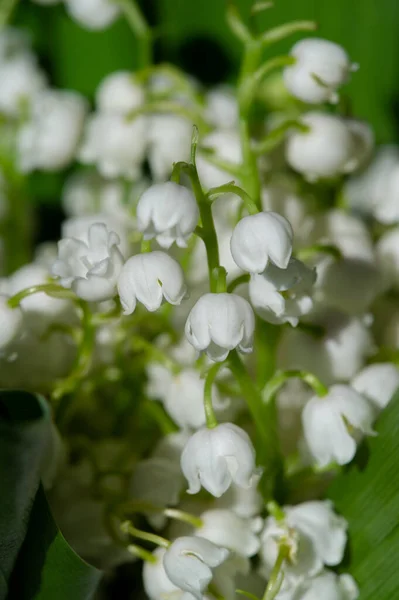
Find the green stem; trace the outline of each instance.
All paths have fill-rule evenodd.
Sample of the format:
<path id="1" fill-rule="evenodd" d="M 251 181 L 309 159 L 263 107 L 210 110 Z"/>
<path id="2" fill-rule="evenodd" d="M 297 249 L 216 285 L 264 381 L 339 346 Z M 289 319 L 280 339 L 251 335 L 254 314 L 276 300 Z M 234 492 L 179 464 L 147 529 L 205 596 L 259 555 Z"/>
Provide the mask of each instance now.
<path id="1" fill-rule="evenodd" d="M 250 279 L 250 275 L 248 274 L 244 274 L 239 276 L 232 281 L 231 281 L 227 287 L 227 292 L 230 293 L 234 292 L 236 288 L 242 284 L 248 283 Z"/>
<path id="2" fill-rule="evenodd" d="M 147 253 L 151 252 L 151 240 L 146 240 L 142 239 L 140 248 L 140 252 L 143 253 Z"/>
<path id="3" fill-rule="evenodd" d="M 212 396 L 212 387 L 218 373 L 221 368 L 226 363 L 223 362 L 215 364 L 210 368 L 206 377 L 204 389 L 204 408 L 206 419 L 206 426 L 210 429 L 217 427 L 218 423 L 213 407 Z"/>
<path id="4" fill-rule="evenodd" d="M 286 38 L 287 37 L 299 32 L 315 31 L 317 28 L 317 24 L 313 21 L 295 21 L 293 22 L 284 24 L 276 27 L 265 32 L 259 39 L 259 40 L 263 47 L 269 46 Z"/>
<path id="5" fill-rule="evenodd" d="M 47 295 L 59 298 L 69 299 L 73 300 L 77 302 L 78 300 L 77 296 L 72 292 L 68 290 L 57 284 L 51 283 L 46 284 L 42 284 L 29 287 L 22 290 L 13 296 L 8 300 L 8 305 L 12 308 L 16 308 L 25 298 L 37 293 L 46 293 Z"/>
<path id="6" fill-rule="evenodd" d="M 125 521 L 120 527 L 122 532 L 128 534 L 133 537 L 146 541 L 150 542 L 162 547 L 167 548 L 170 546 L 170 542 L 163 537 L 140 530 L 134 527 L 130 521 Z"/>
<path id="7" fill-rule="evenodd" d="M 297 120 L 290 119 L 284 122 L 272 130 L 267 134 L 265 138 L 258 142 L 254 146 L 254 151 L 256 155 L 261 155 L 271 151 L 279 144 L 281 143 L 283 139 L 287 132 L 291 129 L 295 129 L 306 134 L 310 128 L 303 123 Z"/>
<path id="8" fill-rule="evenodd" d="M 154 114 L 159 113 L 161 114 L 166 113 L 171 113 L 186 119 L 192 123 L 197 125 L 206 131 L 210 128 L 208 126 L 199 112 L 194 111 L 187 107 L 174 101 L 160 101 L 158 102 L 149 102 L 132 111 L 126 115 L 126 119 L 128 122 L 132 121 L 137 117 L 143 114 L 154 113 Z"/>
<path id="9" fill-rule="evenodd" d="M 125 16 L 126 19 L 139 41 L 139 68 L 145 68 L 152 64 L 153 55 L 153 47 L 152 49 L 153 38 L 151 29 L 147 23 L 136 1 L 134 0 L 114 0 L 120 7 Z"/>
<path id="10" fill-rule="evenodd" d="M 211 292 L 216 292 L 217 286 L 217 280 L 215 276 L 218 272 L 220 266 L 219 259 L 219 255 L 218 242 L 212 214 L 211 206 L 207 200 L 200 183 L 195 163 L 191 164 L 181 162 L 174 164 L 171 180 L 177 180 L 182 172 L 189 176 L 199 209 L 202 226 L 196 229 L 196 233 L 204 242 L 206 251 L 210 286 Z"/>
<path id="11" fill-rule="evenodd" d="M 262 600 L 274 600 L 280 590 L 283 580 L 284 575 L 282 571 L 282 568 L 287 557 L 288 557 L 289 551 L 288 546 L 282 543 L 279 549 L 279 552 L 274 566 L 269 579 L 265 592 Z"/>
<path id="12" fill-rule="evenodd" d="M 211 189 L 207 192 L 207 197 L 212 201 L 218 197 L 225 194 L 234 194 L 238 196 L 242 199 L 247 210 L 251 214 L 255 214 L 259 212 L 257 205 L 253 201 L 249 195 L 245 190 L 238 186 L 234 182 L 230 182 Z"/>
<path id="13" fill-rule="evenodd" d="M 261 393 L 257 388 L 244 365 L 235 350 L 230 353 L 228 361 L 229 367 L 233 374 L 241 390 L 243 396 L 247 404 L 259 436 L 258 453 L 258 457 L 261 465 L 265 468 L 263 480 L 261 487 L 265 500 L 269 500 L 273 498 L 273 494 L 276 482 L 281 476 L 283 468 L 282 461 L 279 450 L 279 445 L 277 427 L 277 416 L 274 403 L 265 403 Z"/>
<path id="14" fill-rule="evenodd" d="M 13 13 L 18 3 L 18 0 L 3 0 L 2 5 L 0 9 L 0 27 L 4 27 L 5 26 L 9 23 Z"/>
<path id="15" fill-rule="evenodd" d="M 338 247 L 334 245 L 330 244 L 316 244 L 309 247 L 301 249 L 297 253 L 297 258 L 302 261 L 305 261 L 315 255 L 322 254 L 330 255 L 337 260 L 342 259 L 342 254 Z"/>
<path id="16" fill-rule="evenodd" d="M 153 554 L 141 547 L 134 544 L 129 544 L 127 547 L 128 552 L 129 552 L 134 556 L 138 558 L 143 561 L 153 563 L 151 564 L 155 564 L 159 561 L 158 560 Z"/>
<path id="17" fill-rule="evenodd" d="M 275 374 L 274 377 L 269 380 L 262 392 L 263 400 L 266 404 L 272 401 L 278 391 L 289 379 L 296 378 L 300 379 L 310 387 L 311 387 L 318 396 L 322 397 L 328 394 L 328 389 L 316 376 L 309 372 L 302 370 L 289 370 L 285 371 L 280 371 Z"/>

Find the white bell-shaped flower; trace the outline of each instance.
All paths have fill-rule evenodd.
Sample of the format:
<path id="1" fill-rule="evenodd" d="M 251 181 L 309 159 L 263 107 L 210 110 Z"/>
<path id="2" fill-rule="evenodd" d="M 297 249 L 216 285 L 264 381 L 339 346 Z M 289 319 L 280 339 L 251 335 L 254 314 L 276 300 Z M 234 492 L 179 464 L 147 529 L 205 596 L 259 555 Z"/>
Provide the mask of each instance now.
<path id="1" fill-rule="evenodd" d="M 275 324 L 288 322 L 293 326 L 297 325 L 300 317 L 310 312 L 313 306 L 312 290 L 316 277 L 315 271 L 309 268 L 297 259 L 291 258 L 286 269 L 280 269 L 270 262 L 263 273 L 252 275 L 249 284 L 249 296 L 256 313 L 265 320 Z"/>
<path id="2" fill-rule="evenodd" d="M 148 120 L 148 160 L 153 178 L 157 181 L 164 181 L 168 179 L 171 173 L 174 163 L 181 161 L 187 162 L 190 160 L 192 129 L 192 123 L 187 119 L 171 114 L 156 114 L 150 116 Z"/>
<path id="3" fill-rule="evenodd" d="M 323 570 L 320 574 L 311 578 L 307 578 L 302 581 L 296 582 L 289 582 L 283 583 L 282 590 L 276 595 L 276 600 L 356 600 L 359 596 L 359 590 L 355 581 L 351 575 L 347 574 L 338 575 L 330 570 Z"/>
<path id="4" fill-rule="evenodd" d="M 231 253 L 236 264 L 243 270 L 252 273 L 262 273 L 270 261 L 281 269 L 286 269 L 292 252 L 292 246 L 293 232 L 290 223 L 280 214 L 272 212 L 261 212 L 254 215 L 247 216 L 240 220 L 234 229 L 231 239 Z"/>
<path id="5" fill-rule="evenodd" d="M 24 173 L 39 169 L 47 171 L 59 170 L 67 166 L 74 158 L 83 128 L 87 110 L 86 100 L 76 92 L 66 91 L 45 90 L 34 97 L 30 118 L 20 128 L 17 141 L 19 166 Z"/>
<path id="6" fill-rule="evenodd" d="M 103 79 L 98 88 L 96 94 L 96 103 L 97 109 L 101 112 L 107 112 L 125 115 L 143 105 L 145 100 L 145 95 L 143 87 L 134 79 L 133 73 L 126 71 L 117 71 L 109 75 Z"/>
<path id="7" fill-rule="evenodd" d="M 375 363 L 366 367 L 361 371 L 352 379 L 351 386 L 359 393 L 366 397 L 374 405 L 377 410 L 382 410 L 388 405 L 394 393 L 399 387 L 399 368 L 395 365 L 391 363 Z"/>
<path id="8" fill-rule="evenodd" d="M 330 41 L 318 38 L 310 38 L 301 40 L 294 45 L 290 53 L 297 61 L 284 69 L 284 81 L 290 93 L 300 100 L 310 104 L 317 104 L 325 102 L 337 103 L 338 97 L 336 90 L 348 80 L 350 72 L 355 68 L 344 49 L 340 46 Z"/>
<path id="9" fill-rule="evenodd" d="M 147 392 L 150 397 L 161 400 L 167 413 L 181 428 L 190 428 L 197 429 L 205 425 L 204 394 L 205 381 L 198 370 L 187 368 L 176 374 L 171 373 L 169 369 L 158 363 L 150 363 L 147 368 L 148 380 Z M 212 392 L 213 407 L 217 416 L 220 417 L 230 405 L 230 400 L 221 398 L 215 385 Z"/>
<path id="10" fill-rule="evenodd" d="M 29 52 L 20 52 L 4 61 L 0 61 L 0 79 L 2 83 L 0 90 L 0 112 L 6 115 L 13 117 L 18 116 L 26 102 L 29 105 L 37 93 L 44 89 L 46 82 L 46 78 L 39 68 L 35 56 Z"/>
<path id="11" fill-rule="evenodd" d="M 65 0 L 66 9 L 71 17 L 79 23 L 83 27 L 90 30 L 101 30 L 110 26 L 120 14 L 120 7 L 111 0 L 86 0 L 83 2 L 80 0 Z"/>
<path id="12" fill-rule="evenodd" d="M 189 439 L 181 456 L 181 467 L 189 485 L 188 493 L 195 494 L 199 492 L 202 486 L 217 498 L 226 492 L 233 482 L 239 486 L 245 488 L 251 487 L 254 477 L 259 477 L 259 470 L 255 465 L 255 451 L 252 443 L 247 433 L 233 423 L 223 423 L 212 429 L 203 428 L 194 433 Z"/>
<path id="13" fill-rule="evenodd" d="M 260 545 L 260 540 L 258 535 L 263 527 L 263 521 L 261 517 L 251 519 L 247 519 L 240 517 L 230 510 L 226 509 L 212 509 L 204 512 L 199 516 L 203 525 L 195 530 L 195 535 L 205 538 L 217 545 L 222 545 L 237 554 L 248 558 L 254 556 L 259 551 Z"/>
<path id="14" fill-rule="evenodd" d="M 237 127 L 239 119 L 238 103 L 233 89 L 226 85 L 222 85 L 211 89 L 206 95 L 205 100 L 206 104 L 205 109 L 205 115 L 210 124 L 217 129 L 226 130 L 233 130 Z"/>
<path id="15" fill-rule="evenodd" d="M 166 551 L 163 557 L 163 564 L 166 573 L 171 582 L 181 589 L 191 594 L 198 600 L 203 600 L 203 594 L 213 577 L 213 570 L 224 562 L 228 557 L 229 551 L 223 547 L 219 547 L 207 540 L 197 537 L 182 537 L 175 540 Z"/>
<path id="16" fill-rule="evenodd" d="M 42 291 L 31 295 L 23 299 L 20 304 L 25 316 L 25 326 L 38 335 L 42 335 L 49 325 L 67 323 L 70 318 L 73 308 L 70 301 L 65 299 L 52 297 Z M 7 285 L 7 291 L 11 296 L 27 288 L 48 283 L 50 276 L 49 270 L 45 267 L 38 264 L 32 263 L 25 265 L 16 271 L 8 278 Z"/>
<path id="17" fill-rule="evenodd" d="M 335 513 L 332 502 L 327 500 L 325 501 L 313 501 L 305 502 L 295 506 L 290 506 L 284 507 L 285 519 L 288 526 L 294 528 L 301 533 L 307 536 L 312 542 L 315 552 L 325 566 L 335 566 L 341 563 L 344 555 L 345 548 L 347 541 L 347 530 L 348 524 L 346 520 Z"/>
<path id="18" fill-rule="evenodd" d="M 347 316 L 341 313 L 329 311 L 314 318 L 313 324 L 320 326 L 325 334 L 315 335 L 291 327 L 283 332 L 278 349 L 278 367 L 284 369 L 302 369 L 312 372 L 327 385 L 340 381 L 348 381 L 358 373 L 364 365 L 368 356 L 374 352 L 374 344 L 369 328 L 370 323 L 366 319 Z"/>
<path id="19" fill-rule="evenodd" d="M 344 120 L 337 116 L 319 112 L 311 112 L 301 116 L 301 122 L 310 128 L 308 132 L 292 131 L 288 136 L 286 148 L 286 158 L 290 166 L 295 170 L 304 175 L 310 180 L 335 177 L 345 172 L 352 170 L 352 160 L 356 150 L 354 140 L 350 130 Z"/>
<path id="20" fill-rule="evenodd" d="M 67 219 L 62 222 L 61 231 L 61 238 L 75 238 L 83 242 L 87 245 L 89 244 L 88 235 L 91 225 L 99 223 L 104 224 L 109 231 L 113 231 L 117 234 L 120 241 L 119 247 L 124 257 L 129 256 L 129 243 L 128 234 L 132 223 L 126 219 L 122 219 L 115 215 L 115 211 L 108 211 L 106 212 L 97 212 L 81 216 L 74 217 Z M 111 196 L 113 195 L 111 190 Z"/>
<path id="21" fill-rule="evenodd" d="M 107 178 L 112 178 L 122 176 L 132 180 L 140 176 L 142 163 L 145 157 L 147 141 L 147 122 L 145 118 L 140 116 L 131 121 L 127 120 L 126 116 L 117 113 L 99 112 L 92 115 L 88 121 L 79 155 L 79 159 L 85 164 L 95 164 L 101 175 Z"/>
<path id="22" fill-rule="evenodd" d="M 9 297 L 2 294 L 0 296 L 0 352 L 12 342 L 22 333 L 23 321 L 23 313 L 19 307 L 11 308 L 8 304 Z"/>
<path id="23" fill-rule="evenodd" d="M 193 193 L 185 187 L 173 182 L 167 182 L 154 185 L 147 189 L 139 200 L 136 213 L 137 217 L 137 227 L 144 235 L 144 239 L 156 239 L 161 248 L 170 248 L 174 241 L 181 248 L 187 247 L 187 241 L 197 225 L 199 218 L 199 210 Z"/>
<path id="24" fill-rule="evenodd" d="M 104 223 L 94 223 L 88 230 L 88 243 L 75 238 L 63 238 L 58 245 L 59 255 L 52 269 L 53 275 L 60 278 L 61 285 L 66 288 L 71 288 L 81 298 L 88 301 L 97 302 L 111 299 L 115 296 L 117 280 L 122 268 L 124 260 L 119 248 L 119 237 L 115 232 L 109 231 Z"/>
<path id="25" fill-rule="evenodd" d="M 252 352 L 253 346 L 253 338 L 255 323 L 254 313 L 249 303 L 243 298 L 235 294 L 223 293 L 207 293 L 202 296 L 193 307 L 186 321 L 185 330 L 186 337 L 196 350 L 205 352 L 213 361 L 224 361 L 231 350 L 237 348 L 244 353 Z"/>
<path id="26" fill-rule="evenodd" d="M 141 302 L 150 312 L 154 312 L 161 306 L 163 299 L 174 305 L 180 304 L 186 294 L 187 289 L 185 284 L 183 271 L 178 262 L 162 251 L 154 251 L 147 253 L 135 255 L 128 260 L 123 267 L 118 280 L 118 292 L 125 315 L 132 314 L 136 307 L 137 301 Z"/>
<path id="27" fill-rule="evenodd" d="M 166 548 L 158 547 L 152 554 L 157 559 L 156 562 L 144 561 L 142 574 L 144 590 L 150 600 L 182 600 L 183 592 L 171 582 L 165 571 L 163 563 L 163 559 L 166 552 Z"/>
<path id="28" fill-rule="evenodd" d="M 233 512 L 240 517 L 248 519 L 249 518 L 254 517 L 260 514 L 264 503 L 261 495 L 257 488 L 259 478 L 254 475 L 251 486 L 247 488 L 244 488 L 232 483 L 227 491 L 220 497 L 215 500 L 213 504 L 214 508 L 227 509 Z"/>
<path id="29" fill-rule="evenodd" d="M 302 414 L 302 419 L 305 441 L 310 452 L 314 459 L 321 468 L 333 462 L 343 465 L 349 463 L 355 455 L 357 446 L 355 436 L 359 439 L 359 434 L 373 435 L 372 424 L 375 417 L 375 412 L 370 402 L 351 387 L 337 384 L 332 386 L 325 397 L 313 397 L 306 405 Z"/>

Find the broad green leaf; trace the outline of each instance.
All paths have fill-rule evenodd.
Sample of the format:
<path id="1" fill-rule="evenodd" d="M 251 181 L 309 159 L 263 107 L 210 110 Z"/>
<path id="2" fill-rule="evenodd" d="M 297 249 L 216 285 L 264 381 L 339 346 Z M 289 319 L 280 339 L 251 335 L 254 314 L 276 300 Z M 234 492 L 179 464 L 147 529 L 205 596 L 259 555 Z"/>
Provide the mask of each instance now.
<path id="1" fill-rule="evenodd" d="M 359 600 L 392 600 L 397 596 L 399 588 L 399 572 L 397 568 L 397 559 L 399 551 L 399 479 L 398 475 L 399 455 L 399 390 L 379 419 L 376 428 L 378 436 L 369 439 L 362 446 L 353 465 L 333 483 L 328 496 L 334 501 L 336 508 L 349 522 L 349 550 L 344 570 L 350 572 L 358 582 L 361 592 Z"/>
<path id="2" fill-rule="evenodd" d="M 0 396 L 0 480 L 1 484 L 0 505 L 0 600 L 29 599 L 51 600 L 55 598 L 81 600 L 91 598 L 102 573 L 83 562 L 68 545 L 58 530 L 53 520 L 43 491 L 40 486 L 40 478 L 42 467 L 51 437 L 51 420 L 47 404 L 41 396 L 19 391 L 1 391 Z"/>

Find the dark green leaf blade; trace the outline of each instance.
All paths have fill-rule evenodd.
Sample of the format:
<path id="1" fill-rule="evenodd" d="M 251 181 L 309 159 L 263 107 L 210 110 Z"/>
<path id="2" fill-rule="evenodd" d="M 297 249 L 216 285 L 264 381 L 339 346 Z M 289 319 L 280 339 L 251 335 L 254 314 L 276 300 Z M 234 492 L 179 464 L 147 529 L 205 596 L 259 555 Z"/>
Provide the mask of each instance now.
<path id="1" fill-rule="evenodd" d="M 399 572 L 396 567 L 399 550 L 399 481 L 398 473 L 399 457 L 399 392 L 396 392 L 389 405 L 380 417 L 376 426 L 378 436 L 367 441 L 360 450 L 355 463 L 331 485 L 329 495 L 338 510 L 349 522 L 349 549 L 345 571 L 349 571 L 356 579 L 360 588 L 360 600 L 391 600 L 399 594 Z"/>

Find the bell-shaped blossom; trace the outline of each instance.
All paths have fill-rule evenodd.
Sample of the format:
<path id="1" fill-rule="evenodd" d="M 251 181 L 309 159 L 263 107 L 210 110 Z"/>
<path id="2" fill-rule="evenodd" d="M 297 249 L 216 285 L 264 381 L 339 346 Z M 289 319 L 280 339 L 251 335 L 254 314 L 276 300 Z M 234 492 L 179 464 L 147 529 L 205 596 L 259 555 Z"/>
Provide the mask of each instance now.
<path id="1" fill-rule="evenodd" d="M 239 136 L 236 131 L 226 130 L 216 130 L 203 138 L 201 142 L 201 146 L 212 153 L 215 157 L 239 166 L 242 162 L 242 150 Z M 197 154 L 197 158 L 196 162 L 199 176 L 202 185 L 206 188 L 216 187 L 224 184 L 232 178 L 227 172 L 220 168 L 213 165 L 210 160 L 207 160 L 207 154 L 200 150 Z"/>
<path id="2" fill-rule="evenodd" d="M 375 140 L 373 130 L 367 122 L 357 119 L 345 119 L 346 125 L 351 133 L 354 146 L 354 152 L 350 163 L 346 168 L 351 172 L 360 168 L 367 164 L 373 153 Z"/>
<path id="3" fill-rule="evenodd" d="M 22 333 L 23 321 L 23 313 L 19 307 L 11 308 L 8 304 L 9 297 L 2 294 L 0 296 L 0 352 L 4 349 Z"/>
<path id="4" fill-rule="evenodd" d="M 96 94 L 96 103 L 97 109 L 101 112 L 117 113 L 123 115 L 125 115 L 143 105 L 145 100 L 145 95 L 143 87 L 134 79 L 133 73 L 126 71 L 118 71 L 112 73 L 103 79 L 98 88 Z"/>
<path id="5" fill-rule="evenodd" d="M 162 599 L 169 600 L 182 600 L 183 592 L 176 586 L 171 581 L 165 571 L 163 563 L 163 559 L 166 552 L 166 548 L 158 547 L 152 554 L 157 559 L 156 562 L 148 561 L 144 561 L 142 574 L 144 590 L 150 600 L 158 600 Z"/>
<path id="6" fill-rule="evenodd" d="M 180 495 L 184 488 L 184 481 L 178 464 L 170 460 L 166 457 L 157 456 L 139 461 L 135 466 L 133 472 L 129 485 L 129 494 L 133 501 L 141 502 L 151 504 L 163 508 L 177 505 L 179 501 Z M 159 529 L 165 526 L 166 518 L 162 513 L 156 513 L 148 511 L 147 518 L 153 527 Z"/>
<path id="7" fill-rule="evenodd" d="M 286 67 L 284 71 L 284 81 L 290 93 L 300 100 L 310 104 L 318 104 L 326 102 L 334 103 L 338 101 L 336 90 L 348 80 L 350 73 L 356 66 L 352 65 L 346 51 L 340 46 L 328 40 L 317 38 L 309 38 L 301 40 L 294 45 L 290 53 L 296 60 L 294 64 Z"/>
<path id="8" fill-rule="evenodd" d="M 115 232 L 109 231 L 104 223 L 94 223 L 88 230 L 88 243 L 75 238 L 63 238 L 58 245 L 59 252 L 57 261 L 53 265 L 52 271 L 55 276 L 60 278 L 61 285 L 66 288 L 71 288 L 81 298 L 88 301 L 98 302 L 113 298 L 116 292 L 116 284 L 123 265 L 124 259 L 118 247 L 119 243 L 119 238 Z"/>
<path id="9" fill-rule="evenodd" d="M 91 164 L 96 166 L 102 176 L 112 178 L 122 176 L 132 180 L 140 177 L 141 167 L 145 157 L 147 141 L 147 121 L 142 115 L 129 122 L 125 115 L 111 112 L 99 112 L 92 114 L 87 123 L 83 141 L 79 154 L 79 159 L 85 164 Z"/>
<path id="10" fill-rule="evenodd" d="M 202 296 L 193 307 L 186 321 L 185 330 L 186 337 L 196 350 L 205 352 L 213 361 L 224 361 L 231 350 L 237 348 L 244 353 L 252 353 L 253 345 L 253 338 L 255 323 L 254 313 L 249 303 L 243 298 L 235 294 L 223 293 L 207 293 Z"/>
<path id="11" fill-rule="evenodd" d="M 147 189 L 141 197 L 137 206 L 137 227 L 144 235 L 144 239 L 156 239 L 159 245 L 164 248 L 170 248 L 174 241 L 181 248 L 187 247 L 187 241 L 197 225 L 199 218 L 199 210 L 193 193 L 185 187 L 173 182 L 167 182 L 154 185 Z"/>
<path id="12" fill-rule="evenodd" d="M 155 181 L 164 181 L 168 179 L 171 173 L 173 167 L 173 163 L 181 161 L 187 162 L 190 160 L 192 129 L 192 123 L 187 119 L 171 114 L 157 114 L 149 116 L 147 133 L 148 137 L 148 160 L 153 178 Z"/>
<path id="13" fill-rule="evenodd" d="M 366 397 L 374 405 L 377 410 L 382 410 L 388 405 L 394 394 L 399 387 L 399 368 L 395 365 L 391 363 L 375 363 L 367 366 L 354 377 L 351 382 L 351 386 L 359 393 Z"/>
<path id="14" fill-rule="evenodd" d="M 206 95 L 205 100 L 206 104 L 205 109 L 205 114 L 206 118 L 213 127 L 222 130 L 233 130 L 237 127 L 239 119 L 238 102 L 233 89 L 226 85 L 222 85 L 211 89 Z"/>
<path id="15" fill-rule="evenodd" d="M 224 562 L 228 557 L 229 551 L 223 547 L 219 547 L 207 540 L 197 537 L 182 537 L 175 540 L 166 551 L 163 557 L 163 565 L 168 578 L 180 589 L 190 593 L 198 600 L 203 600 L 203 594 L 213 577 L 213 570 Z"/>
<path id="16" fill-rule="evenodd" d="M 75 92 L 65 91 L 44 90 L 34 98 L 30 117 L 19 130 L 17 142 L 19 167 L 25 173 L 38 169 L 48 171 L 58 170 L 67 166 L 74 158 L 83 128 L 87 108 L 85 99 Z"/>
<path id="17" fill-rule="evenodd" d="M 262 273 L 270 261 L 282 270 L 287 268 L 292 251 L 293 232 L 290 223 L 280 214 L 272 212 L 262 212 L 247 216 L 240 220 L 234 229 L 231 239 L 231 253 L 236 264 L 243 270 L 252 273 Z"/>
<path id="18" fill-rule="evenodd" d="M 189 439 L 181 456 L 181 468 L 189 484 L 188 493 L 195 494 L 199 492 L 202 486 L 217 498 L 226 492 L 233 482 L 244 488 L 250 488 L 254 480 L 260 474 L 255 465 L 255 450 L 247 433 L 233 423 L 223 423 L 212 429 L 203 428 L 194 433 Z"/>
<path id="19" fill-rule="evenodd" d="M 107 28 L 116 20 L 120 13 L 120 8 L 116 3 L 111 0 L 86 0 L 83 2 L 80 0 L 64 0 L 67 12 L 75 20 L 83 27 L 89 30 L 101 30 Z"/>
<path id="20" fill-rule="evenodd" d="M 182 269 L 178 262 L 162 251 L 154 251 L 147 253 L 135 255 L 128 260 L 123 267 L 118 280 L 118 291 L 123 309 L 126 315 L 133 313 L 136 307 L 137 301 L 141 302 L 150 312 L 154 312 L 161 306 L 163 299 L 174 305 L 180 304 L 187 292 Z"/>
<path id="21" fill-rule="evenodd" d="M 260 540 L 258 535 L 263 527 L 263 521 L 261 517 L 257 517 L 253 519 L 247 519 L 240 517 L 230 510 L 226 509 L 211 509 L 204 512 L 199 516 L 203 525 L 195 530 L 195 535 L 205 538 L 217 545 L 222 545 L 240 555 L 248 558 L 254 556 L 259 551 L 260 545 Z"/>
<path id="22" fill-rule="evenodd" d="M 279 369 L 302 369 L 312 372 L 327 385 L 340 381 L 348 381 L 358 373 L 364 365 L 368 356 L 374 352 L 374 344 L 369 328 L 370 323 L 366 318 L 352 317 L 333 311 L 325 311 L 316 315 L 311 324 L 321 327 L 321 334 L 313 334 L 298 329 L 290 328 L 284 331 L 279 344 L 277 356 Z"/>
<path id="23" fill-rule="evenodd" d="M 181 428 L 190 428 L 197 429 L 205 425 L 204 392 L 205 380 L 197 369 L 187 368 L 176 374 L 171 373 L 169 369 L 158 363 L 150 363 L 147 368 L 149 383 L 147 387 L 147 392 L 150 397 L 161 400 L 167 413 Z M 230 405 L 229 400 L 221 398 L 215 385 L 212 394 L 214 411 L 218 417 L 222 415 Z"/>
<path id="24" fill-rule="evenodd" d="M 352 171 L 357 165 L 353 160 L 357 150 L 352 133 L 344 120 L 337 116 L 319 112 L 310 112 L 301 117 L 301 122 L 308 127 L 310 131 L 292 131 L 288 136 L 286 148 L 286 158 L 290 166 L 295 170 L 304 175 L 310 180 L 335 177 L 343 173 Z"/>
<path id="25" fill-rule="evenodd" d="M 387 230 L 378 241 L 376 245 L 377 261 L 382 273 L 383 280 L 385 288 L 394 288 L 395 290 L 399 290 L 399 226 Z"/>
<path id="26" fill-rule="evenodd" d="M 91 226 L 98 223 L 105 225 L 109 231 L 114 231 L 120 240 L 119 247 L 124 257 L 130 256 L 130 249 L 128 236 L 132 223 L 128 221 L 126 217 L 122 219 L 112 210 L 109 211 L 97 212 L 81 216 L 74 217 L 67 219 L 62 222 L 61 230 L 62 238 L 75 238 L 83 242 L 87 245 L 89 244 L 88 234 Z"/>
<path id="27" fill-rule="evenodd" d="M 3 61 L 0 60 L 0 79 L 2 83 L 0 90 L 0 112 L 6 115 L 13 117 L 17 116 L 26 104 L 30 104 L 32 100 L 39 92 L 45 88 L 46 82 L 46 78 L 39 68 L 35 56 L 31 53 L 27 51 L 17 52 L 18 53 Z"/>
<path id="28" fill-rule="evenodd" d="M 359 596 L 359 590 L 355 581 L 351 575 L 347 574 L 338 575 L 326 569 L 314 577 L 295 582 L 291 581 L 284 581 L 281 589 L 277 595 L 275 600 L 356 600 Z"/>
<path id="29" fill-rule="evenodd" d="M 52 297 L 43 292 L 39 292 L 31 295 L 23 299 L 20 304 L 25 316 L 25 326 L 38 335 L 42 335 L 50 325 L 67 323 L 70 319 L 73 308 L 69 300 Z M 13 295 L 18 293 L 27 288 L 48 283 L 50 275 L 49 270 L 45 267 L 38 264 L 32 263 L 25 265 L 13 273 L 7 280 L 7 290 L 8 294 Z"/>
<path id="30" fill-rule="evenodd" d="M 299 260 L 291 258 L 286 269 L 280 269 L 270 262 L 263 273 L 252 275 L 249 284 L 249 296 L 256 313 L 265 320 L 275 324 L 288 322 L 293 326 L 297 325 L 300 317 L 310 312 L 313 306 L 312 290 L 316 277 L 315 271 L 307 267 Z"/>
<path id="31" fill-rule="evenodd" d="M 372 425 L 375 415 L 374 409 L 369 401 L 351 387 L 337 384 L 332 386 L 325 397 L 313 397 L 306 405 L 302 414 L 302 419 L 305 441 L 312 456 L 319 466 L 323 467 L 333 462 L 343 465 L 349 463 L 355 455 L 357 446 L 355 436 L 359 439 L 359 434 L 373 435 Z"/>
<path id="32" fill-rule="evenodd" d="M 312 243 L 331 244 L 337 246 L 340 252 L 345 259 L 354 259 L 366 261 L 372 264 L 374 263 L 374 258 L 373 241 L 369 229 L 362 219 L 343 210 L 333 209 L 317 216 L 315 220 L 312 239 Z"/>
<path id="33" fill-rule="evenodd" d="M 259 478 L 254 475 L 251 486 L 247 488 L 244 488 L 232 483 L 227 491 L 220 497 L 215 500 L 213 504 L 214 508 L 223 509 L 227 509 L 233 512 L 240 517 L 248 519 L 249 518 L 254 517 L 260 514 L 263 506 L 263 502 L 262 497 L 257 488 Z"/>
<path id="34" fill-rule="evenodd" d="M 278 425 L 278 432 L 281 451 L 283 455 L 287 457 L 296 453 L 303 436 L 301 417 L 302 411 L 306 403 L 313 394 L 311 388 L 298 378 L 290 378 L 278 392 L 276 396 L 276 402 Z"/>

